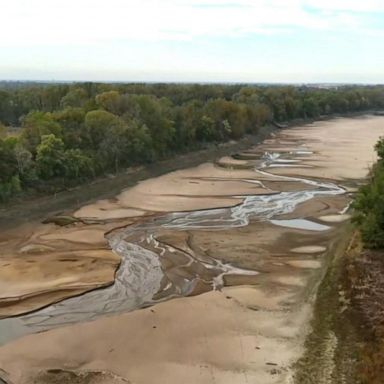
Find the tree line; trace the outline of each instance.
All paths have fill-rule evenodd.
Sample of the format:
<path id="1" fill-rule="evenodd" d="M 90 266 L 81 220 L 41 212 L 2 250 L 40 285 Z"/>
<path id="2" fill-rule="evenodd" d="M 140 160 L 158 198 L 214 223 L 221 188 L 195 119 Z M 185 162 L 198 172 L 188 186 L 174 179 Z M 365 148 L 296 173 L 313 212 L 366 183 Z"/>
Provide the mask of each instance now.
<path id="1" fill-rule="evenodd" d="M 300 118 L 318 118 L 319 116 L 384 108 L 384 86 L 349 86 L 325 88 L 302 86 L 202 85 L 194 84 L 115 84 L 93 83 L 53 84 L 0 84 L 0 200 L 5 200 L 22 191 L 51 191 L 61 189 L 65 186 L 77 184 L 109 172 L 116 172 L 129 166 L 151 162 L 171 156 L 179 152 L 198 148 L 207 143 L 223 142 L 232 139 L 238 139 L 247 134 L 255 134 L 263 126 L 273 121 L 282 122 Z"/>
<path id="2" fill-rule="evenodd" d="M 377 143 L 375 147 L 378 157 L 378 161 L 373 167 L 371 171 L 371 179 L 369 183 L 361 187 L 353 204 L 353 207 L 355 211 L 354 220 L 359 228 L 365 248 L 378 249 L 384 249 L 384 139 L 380 139 Z"/>

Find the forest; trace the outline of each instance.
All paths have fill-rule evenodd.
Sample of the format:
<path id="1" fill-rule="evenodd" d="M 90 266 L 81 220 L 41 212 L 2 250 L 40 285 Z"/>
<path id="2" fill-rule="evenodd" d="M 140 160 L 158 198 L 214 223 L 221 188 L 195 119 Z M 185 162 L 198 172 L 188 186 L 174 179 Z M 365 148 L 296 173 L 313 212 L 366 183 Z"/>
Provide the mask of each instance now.
<path id="1" fill-rule="evenodd" d="M 360 230 L 364 246 L 371 249 L 384 249 L 384 139 L 380 139 L 377 143 L 375 147 L 378 157 L 378 161 L 373 167 L 370 174 L 370 181 L 368 184 L 361 187 L 353 204 L 353 208 L 355 209 L 355 215 L 354 220 L 357 224 Z"/>
<path id="2" fill-rule="evenodd" d="M 0 83 L 0 201 L 5 201 L 16 195 L 32 193 L 51 193 L 109 173 L 116 173 L 128 167 L 168 158 L 178 153 L 200 148 L 208 143 L 217 143 L 240 138 L 247 134 L 256 134 L 262 126 L 275 122 L 284 122 L 299 119 L 311 119 L 338 114 L 378 110 L 384 108 L 384 86 L 341 86 L 325 87 L 303 86 L 282 86 L 178 84 L 124 84 L 82 83 L 41 84 L 35 83 Z"/>

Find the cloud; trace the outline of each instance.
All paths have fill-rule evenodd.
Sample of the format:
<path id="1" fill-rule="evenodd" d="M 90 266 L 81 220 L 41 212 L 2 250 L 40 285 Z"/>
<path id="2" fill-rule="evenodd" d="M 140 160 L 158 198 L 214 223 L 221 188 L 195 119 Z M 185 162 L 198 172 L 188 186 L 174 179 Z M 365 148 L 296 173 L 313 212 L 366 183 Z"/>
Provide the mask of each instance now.
<path id="1" fill-rule="evenodd" d="M 382 0 L 304 0 L 303 4 L 320 10 L 327 11 L 343 11 L 350 12 L 367 13 L 371 13 L 384 12 L 384 4 Z"/>
<path id="2" fill-rule="evenodd" d="M 214 0 L 47 0 L 9 0 L 2 10 L 2 21 L 0 25 L 0 46 L 17 46 L 22 47 L 56 45 L 89 45 L 117 41 L 142 41 L 187 40 L 198 38 L 223 37 L 232 37 L 259 34 L 273 34 L 286 33 L 295 28 L 301 28 L 311 30 L 322 30 L 363 27 L 365 23 L 363 16 L 344 12 L 357 12 L 382 10 L 384 7 L 379 0 L 367 0 L 363 2 L 355 0 L 240 0 L 234 1 Z M 322 12 L 329 12 L 325 18 Z"/>

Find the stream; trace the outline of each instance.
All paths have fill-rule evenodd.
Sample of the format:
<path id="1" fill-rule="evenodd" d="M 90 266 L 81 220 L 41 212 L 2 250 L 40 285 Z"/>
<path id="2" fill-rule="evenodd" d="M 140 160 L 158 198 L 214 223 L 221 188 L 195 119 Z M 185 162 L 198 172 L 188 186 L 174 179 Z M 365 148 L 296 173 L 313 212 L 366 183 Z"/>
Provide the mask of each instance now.
<path id="1" fill-rule="evenodd" d="M 293 212 L 298 205 L 319 196 L 339 195 L 345 193 L 344 189 L 335 184 L 302 178 L 276 175 L 267 172 L 270 167 L 291 167 L 301 160 L 284 159 L 283 155 L 278 153 L 265 153 L 262 159 L 261 165 L 254 169 L 255 175 L 265 176 L 287 182 L 299 182 L 307 186 L 306 190 L 301 191 L 283 192 L 265 195 L 235 196 L 243 198 L 243 202 L 235 207 L 171 213 L 114 231 L 107 236 L 112 249 L 121 257 L 121 263 L 116 275 L 114 284 L 109 287 L 92 291 L 77 297 L 73 297 L 26 315 L 0 320 L 0 345 L 22 335 L 43 331 L 67 324 L 93 320 L 104 315 L 125 312 L 151 305 L 157 302 L 175 297 L 186 296 L 191 294 L 199 281 L 209 284 L 215 289 L 219 289 L 224 285 L 223 276 L 228 275 L 257 275 L 258 271 L 241 269 L 204 254 L 199 254 L 191 250 L 176 248 L 161 242 L 156 238 L 159 230 L 185 231 L 192 230 L 205 230 L 216 231 L 247 226 L 251 221 L 268 221 L 273 224 L 291 228 L 296 228 L 314 231 L 325 231 L 331 227 L 304 219 L 282 220 L 274 219 L 278 216 Z M 169 273 L 162 269 L 162 258 L 176 257 L 179 262 Z M 296 151 L 295 156 L 308 155 L 309 151 Z M 258 184 L 263 186 L 262 182 L 255 180 L 242 180 L 246 182 Z"/>

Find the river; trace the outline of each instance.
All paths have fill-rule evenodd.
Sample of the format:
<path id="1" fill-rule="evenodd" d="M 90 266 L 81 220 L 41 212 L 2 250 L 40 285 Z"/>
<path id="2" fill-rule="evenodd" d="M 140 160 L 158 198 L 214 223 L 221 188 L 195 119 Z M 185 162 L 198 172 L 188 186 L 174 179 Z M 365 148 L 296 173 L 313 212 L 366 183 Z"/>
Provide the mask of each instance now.
<path id="1" fill-rule="evenodd" d="M 326 266 L 327 255 L 332 251 L 349 218 L 347 213 L 353 192 L 367 172 L 367 162 L 374 162 L 373 143 L 384 131 L 383 118 L 365 117 L 360 119 L 342 119 L 281 131 L 258 146 L 232 157 L 218 159 L 217 163 L 174 173 L 146 182 L 123 193 L 105 209 L 105 201 L 86 208 L 87 212 L 101 212 L 105 215 L 123 208 L 139 211 L 149 207 L 150 214 L 138 215 L 129 225 L 109 226 L 106 238 L 110 247 L 121 259 L 113 284 L 53 303 L 29 313 L 0 320 L 0 341 L 7 344 L 0 353 L 9 364 L 10 356 L 27 353 L 25 335 L 57 328 L 47 333 L 60 337 L 73 327 L 82 327 L 86 338 L 107 327 L 108 322 L 128 321 L 132 328 L 127 334 L 120 333 L 120 337 L 130 337 L 138 350 L 142 348 L 135 332 L 157 348 L 163 337 L 143 335 L 142 324 L 163 308 L 167 309 L 167 321 L 189 324 L 200 324 L 201 328 L 183 336 L 193 344 L 191 337 L 214 337 L 206 347 L 199 343 L 186 354 L 170 340 L 164 356 L 139 351 L 143 359 L 154 366 L 162 361 L 166 366 L 173 360 L 185 367 L 189 373 L 188 383 L 196 382 L 197 372 L 192 361 L 207 359 L 207 369 L 200 367 L 201 383 L 207 382 L 212 374 L 218 383 L 247 382 L 252 378 L 268 383 L 282 382 L 290 376 L 289 366 L 299 355 L 306 332 L 299 333 L 308 327 L 314 294 Z M 113 363 L 102 354 L 86 353 L 86 368 L 94 370 L 103 355 L 102 366 L 124 375 L 138 383 L 148 382 L 150 374 L 141 371 L 136 357 L 129 362 L 120 356 Z M 232 353 L 227 357 L 208 358 L 207 351 L 214 352 L 218 345 L 228 345 L 234 331 L 241 336 L 243 358 Z M 212 332 L 211 318 L 201 310 L 208 303 L 217 318 L 217 325 L 223 332 Z M 162 371 L 158 382 L 171 383 L 179 381 L 178 374 Z M 262 357 L 254 357 L 248 345 L 250 336 L 257 346 L 263 345 Z M 158 319 L 153 329 L 164 327 L 169 338 L 174 333 L 165 319 Z M 256 365 L 252 368 L 239 368 L 240 361 L 251 357 Z M 23 358 L 9 368 L 3 363 L 2 369 L 9 372 L 23 364 Z M 178 204 L 198 209 L 171 211 Z M 235 316 L 238 311 L 238 322 L 235 326 L 225 320 Z M 196 308 L 187 321 L 188 302 Z M 62 361 L 61 352 L 55 353 L 55 363 Z M 268 331 L 263 322 L 269 322 L 276 329 Z M 361 133 L 361 125 L 370 127 L 370 132 Z M 38 360 L 46 367 L 43 350 Z M 127 363 L 135 373 L 120 367 Z M 62 239 L 65 231 L 65 227 L 55 239 Z M 21 337 L 19 346 L 10 340 Z M 203 324 L 195 316 L 206 318 Z M 147 195 L 141 201 L 136 195 Z M 93 214 L 91 219 L 103 221 Z M 183 188 L 189 183 L 188 194 Z"/>

